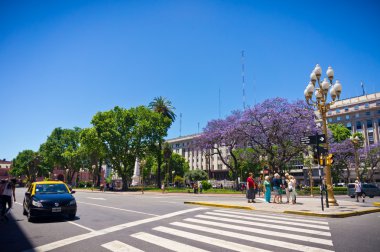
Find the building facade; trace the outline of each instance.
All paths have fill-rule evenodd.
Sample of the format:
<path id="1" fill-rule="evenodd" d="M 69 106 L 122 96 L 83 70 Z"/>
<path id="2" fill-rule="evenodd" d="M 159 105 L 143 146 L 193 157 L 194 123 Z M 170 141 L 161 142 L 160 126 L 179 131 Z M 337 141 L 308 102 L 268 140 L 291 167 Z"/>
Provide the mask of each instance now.
<path id="1" fill-rule="evenodd" d="M 340 123 L 346 126 L 352 133 L 359 132 L 363 134 L 365 141 L 364 143 L 366 146 L 378 143 L 380 140 L 379 136 L 380 134 L 380 130 L 379 126 L 380 122 L 380 92 L 378 93 L 370 94 L 346 99 L 337 101 L 331 107 L 327 114 L 327 123 Z"/>
<path id="2" fill-rule="evenodd" d="M 10 174 L 9 173 L 12 162 L 11 161 L 7 161 L 4 159 L 2 160 L 0 160 L 0 180 L 5 179 L 6 179 L 10 178 Z"/>

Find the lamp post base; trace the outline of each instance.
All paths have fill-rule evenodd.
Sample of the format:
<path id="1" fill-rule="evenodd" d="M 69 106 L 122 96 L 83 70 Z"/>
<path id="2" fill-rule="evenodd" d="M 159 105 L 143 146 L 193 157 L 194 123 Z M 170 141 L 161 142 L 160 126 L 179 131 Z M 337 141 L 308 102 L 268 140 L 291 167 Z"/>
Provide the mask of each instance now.
<path id="1" fill-rule="evenodd" d="M 329 198 L 328 201 L 329 205 L 332 206 L 339 206 L 339 204 L 337 202 L 335 198 Z"/>

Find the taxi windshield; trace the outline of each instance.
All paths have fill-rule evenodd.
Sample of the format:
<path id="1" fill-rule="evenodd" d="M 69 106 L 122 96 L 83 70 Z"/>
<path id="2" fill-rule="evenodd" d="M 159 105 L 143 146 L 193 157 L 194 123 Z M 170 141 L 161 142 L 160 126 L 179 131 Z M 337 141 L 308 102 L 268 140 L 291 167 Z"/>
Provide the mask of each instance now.
<path id="1" fill-rule="evenodd" d="M 68 193 L 67 187 L 63 184 L 39 184 L 37 185 L 36 186 L 35 193 L 38 194 L 46 194 L 53 193 L 51 194 L 64 193 Z"/>

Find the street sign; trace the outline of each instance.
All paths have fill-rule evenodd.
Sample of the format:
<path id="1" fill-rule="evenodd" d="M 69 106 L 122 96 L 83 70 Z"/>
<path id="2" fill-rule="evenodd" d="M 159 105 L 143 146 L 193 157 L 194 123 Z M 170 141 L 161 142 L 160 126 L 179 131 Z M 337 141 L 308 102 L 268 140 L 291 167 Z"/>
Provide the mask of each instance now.
<path id="1" fill-rule="evenodd" d="M 309 145 L 313 144 L 326 143 L 326 138 L 324 134 L 320 134 L 322 135 L 315 135 L 306 137 L 302 137 L 301 140 L 301 144 L 305 144 Z"/>

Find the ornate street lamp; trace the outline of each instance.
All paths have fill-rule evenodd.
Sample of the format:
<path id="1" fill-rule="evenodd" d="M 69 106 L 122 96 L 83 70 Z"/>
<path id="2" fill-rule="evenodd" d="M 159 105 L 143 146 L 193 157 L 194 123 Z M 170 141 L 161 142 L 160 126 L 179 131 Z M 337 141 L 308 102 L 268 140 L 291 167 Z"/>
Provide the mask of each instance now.
<path id="1" fill-rule="evenodd" d="M 323 133 L 326 137 L 325 149 L 329 150 L 329 146 L 327 138 L 327 127 L 326 116 L 327 112 L 332 104 L 334 104 L 336 100 L 339 100 L 342 89 L 342 86 L 338 79 L 333 85 L 334 72 L 330 65 L 326 72 L 327 78 L 321 81 L 322 70 L 318 63 L 310 75 L 310 81 L 306 88 L 304 92 L 306 102 L 311 105 L 318 109 L 319 112 L 322 117 L 322 125 Z M 325 171 L 326 181 L 328 196 L 328 201 L 330 205 L 338 205 L 334 196 L 332 184 L 331 173 L 331 165 L 326 162 Z M 330 90 L 331 101 L 327 102 L 329 90 Z M 316 100 L 314 101 L 312 98 L 314 93 Z"/>

